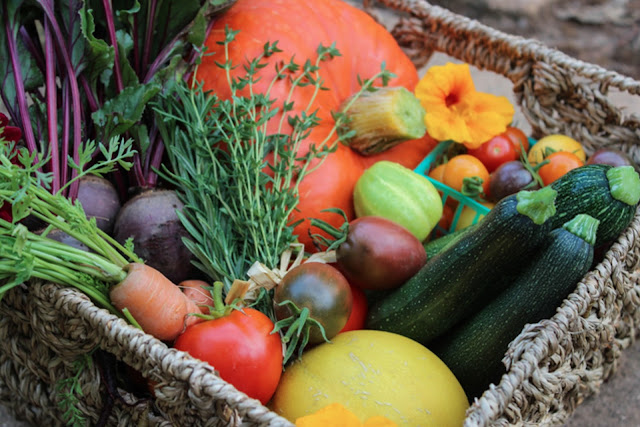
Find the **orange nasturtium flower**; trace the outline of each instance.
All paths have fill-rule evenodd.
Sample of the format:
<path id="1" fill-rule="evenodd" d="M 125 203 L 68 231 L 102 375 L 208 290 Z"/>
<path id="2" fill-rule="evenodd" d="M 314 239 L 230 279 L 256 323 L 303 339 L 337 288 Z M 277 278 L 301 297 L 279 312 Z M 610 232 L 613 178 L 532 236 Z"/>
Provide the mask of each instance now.
<path id="1" fill-rule="evenodd" d="M 513 106 L 506 97 L 476 91 L 468 64 L 458 64 L 448 63 L 443 66 L 431 66 L 416 87 L 415 94 L 420 100 L 426 111 L 425 122 L 429 135 L 437 140 L 452 140 L 463 144 L 468 148 L 476 148 L 489 139 L 505 131 L 507 127 L 512 121 L 515 110 Z"/>
<path id="2" fill-rule="evenodd" d="M 295 423 L 296 427 L 387 427 L 397 427 L 396 423 L 383 416 L 375 416 L 370 418 L 363 423 L 358 418 L 355 414 L 339 403 L 333 403 L 309 415 L 305 416 L 296 419 Z"/>

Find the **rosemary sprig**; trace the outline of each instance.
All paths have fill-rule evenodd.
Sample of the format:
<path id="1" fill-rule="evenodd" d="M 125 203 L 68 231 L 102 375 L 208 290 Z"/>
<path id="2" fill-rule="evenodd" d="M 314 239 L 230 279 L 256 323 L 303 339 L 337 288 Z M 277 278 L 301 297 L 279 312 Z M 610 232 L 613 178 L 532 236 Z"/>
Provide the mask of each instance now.
<path id="1" fill-rule="evenodd" d="M 260 71 L 265 66 L 264 59 L 279 51 L 276 43 L 265 43 L 262 55 L 250 61 L 243 77 L 233 78 L 230 71 L 237 65 L 228 61 L 217 65 L 225 70 L 231 93 L 230 99 L 219 99 L 215 93 L 206 93 L 197 82 L 176 84 L 174 93 L 165 94 L 154 107 L 171 166 L 164 168 L 161 176 L 175 184 L 185 206 L 179 217 L 191 236 L 185 243 L 197 259 L 196 266 L 213 279 L 223 281 L 227 290 L 235 279 L 244 279 L 250 266 L 256 261 L 271 267 L 276 266 L 283 251 L 296 240 L 290 218 L 299 201 L 298 188 L 305 176 L 319 166 L 327 155 L 336 150 L 337 129 L 345 125 L 347 104 L 342 112 L 334 112 L 335 127 L 325 139 L 304 153 L 300 149 L 304 140 L 319 123 L 317 112 L 311 110 L 316 94 L 327 89 L 319 73 L 322 63 L 340 55 L 334 45 L 318 47 L 316 60 L 298 64 L 292 59 L 278 66 L 275 77 L 263 94 L 253 89 Z M 271 88 L 278 80 L 288 78 L 291 88 L 279 111 L 270 95 Z M 308 103 L 299 114 L 295 114 L 292 99 L 295 90 L 302 86 L 315 88 Z M 360 93 L 374 89 L 373 84 L 380 79 L 385 84 L 393 75 L 383 65 L 381 71 L 369 79 L 362 81 Z M 228 58 L 229 47 L 237 33 L 227 28 L 223 47 Z M 268 132 L 266 124 L 282 112 L 276 132 Z M 293 130 L 288 134 L 284 133 L 285 119 Z M 249 96 L 240 96 L 240 90 L 248 90 Z"/>
<path id="2" fill-rule="evenodd" d="M 231 96 L 227 99 L 219 99 L 215 93 L 206 93 L 198 82 L 178 82 L 173 92 L 165 94 L 154 107 L 160 132 L 166 146 L 170 167 L 165 166 L 160 175 L 175 185 L 185 206 L 179 216 L 190 237 L 183 241 L 196 258 L 195 265 L 213 280 L 223 282 L 227 292 L 236 278 L 244 280 L 250 267 L 257 261 L 272 269 L 278 265 L 282 253 L 296 241 L 291 215 L 299 204 L 299 185 L 305 176 L 320 166 L 325 158 L 337 148 L 337 140 L 344 140 L 352 136 L 344 128 L 348 122 L 346 112 L 361 93 L 375 90 L 374 83 L 380 79 L 385 86 L 393 75 L 382 64 L 381 71 L 368 80 L 360 80 L 361 89 L 340 111 L 332 113 L 335 124 L 326 138 L 305 150 L 301 149 L 303 143 L 320 121 L 313 104 L 318 93 L 326 88 L 319 72 L 322 63 L 340 55 L 335 45 L 318 47 L 315 61 L 308 60 L 301 65 L 292 60 L 276 65 L 275 76 L 262 94 L 253 86 L 261 77 L 258 72 L 266 66 L 264 59 L 279 51 L 277 43 L 265 43 L 262 55 L 249 62 L 242 77 L 231 77 L 235 65 L 229 59 L 229 47 L 237 33 L 227 28 L 225 40 L 219 43 L 224 47 L 226 61 L 217 65 L 224 69 Z M 295 315 L 280 326 L 293 325 L 298 332 L 281 331 L 286 347 L 285 362 L 297 347 L 300 351 L 308 339 L 308 323 L 314 320 Z M 281 79 L 288 79 L 290 90 L 279 108 L 271 97 L 272 86 Z M 272 299 L 272 291 L 261 293 L 254 306 L 276 321 Z M 292 100 L 295 92 L 299 87 L 314 88 L 306 106 L 294 106 Z M 278 118 L 281 113 L 276 131 L 268 132 L 267 125 Z M 293 130 L 285 134 L 285 123 Z"/>

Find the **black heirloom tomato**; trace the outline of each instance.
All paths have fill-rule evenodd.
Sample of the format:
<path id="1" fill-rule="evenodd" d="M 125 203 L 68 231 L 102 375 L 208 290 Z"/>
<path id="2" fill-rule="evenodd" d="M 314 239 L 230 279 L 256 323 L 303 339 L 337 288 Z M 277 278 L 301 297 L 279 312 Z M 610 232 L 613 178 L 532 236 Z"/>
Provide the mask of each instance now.
<path id="1" fill-rule="evenodd" d="M 299 310 L 308 309 L 310 317 L 320 323 L 323 327 L 327 338 L 329 339 L 338 334 L 345 325 L 351 312 L 352 306 L 352 294 L 348 281 L 338 269 L 327 264 L 315 262 L 308 262 L 295 267 L 287 272 L 275 290 L 274 297 L 276 317 L 280 320 L 288 318 L 294 314 L 290 305 L 284 301 L 291 301 Z M 310 327 L 309 343 L 314 344 L 324 341 L 320 328 L 314 325 Z"/>
<path id="2" fill-rule="evenodd" d="M 385 218 L 374 216 L 365 216 L 352 221 L 349 225 L 349 229 L 346 240 L 337 248 L 337 263 L 349 282 L 363 289 L 372 290 L 383 290 L 397 288 L 418 272 L 426 262 L 427 258 L 426 252 L 421 242 L 410 232 L 405 228 Z"/>

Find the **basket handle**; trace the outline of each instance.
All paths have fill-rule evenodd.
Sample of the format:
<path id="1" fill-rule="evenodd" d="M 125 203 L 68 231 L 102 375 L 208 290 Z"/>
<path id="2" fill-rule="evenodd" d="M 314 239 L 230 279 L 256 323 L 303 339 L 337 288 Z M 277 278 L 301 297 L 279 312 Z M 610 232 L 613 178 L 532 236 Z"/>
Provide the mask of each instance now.
<path id="1" fill-rule="evenodd" d="M 512 82 L 515 99 L 532 128 L 532 137 L 538 138 L 546 134 L 557 133 L 567 134 L 580 141 L 588 153 L 603 147 L 617 148 L 628 154 L 640 164 L 640 114 L 628 111 L 618 105 L 608 92 L 611 87 L 631 95 L 640 96 L 640 82 L 612 71 L 570 57 L 535 40 L 509 35 L 469 18 L 461 16 L 441 7 L 433 6 L 425 0 L 379 0 L 380 4 L 398 12 L 400 18 L 391 31 L 394 37 L 417 67 L 425 65 L 430 59 L 434 51 L 442 52 L 476 67 L 500 74 Z M 373 7 L 374 0 L 362 0 L 366 10 Z"/>
<path id="2" fill-rule="evenodd" d="M 543 62 L 569 70 L 574 74 L 601 84 L 600 91 L 605 92 L 610 86 L 633 95 L 640 95 L 640 82 L 632 78 L 590 63 L 575 59 L 555 49 L 550 48 L 538 41 L 508 34 L 485 25 L 475 20 L 459 15 L 441 7 L 433 5 L 424 0 L 379 0 L 380 3 L 390 8 L 404 12 L 417 19 L 422 28 L 430 31 L 424 31 L 426 39 L 420 41 L 414 34 L 414 40 L 404 40 L 417 47 L 421 43 L 423 47 L 422 57 L 415 63 L 422 64 L 427 62 L 431 54 L 430 49 L 441 51 L 475 66 L 502 74 L 516 82 L 521 78 L 517 68 L 518 63 Z M 371 8 L 373 0 L 363 0 L 364 8 Z M 437 37 L 429 37 L 429 34 L 437 34 Z M 420 55 L 419 51 L 413 54 Z"/>

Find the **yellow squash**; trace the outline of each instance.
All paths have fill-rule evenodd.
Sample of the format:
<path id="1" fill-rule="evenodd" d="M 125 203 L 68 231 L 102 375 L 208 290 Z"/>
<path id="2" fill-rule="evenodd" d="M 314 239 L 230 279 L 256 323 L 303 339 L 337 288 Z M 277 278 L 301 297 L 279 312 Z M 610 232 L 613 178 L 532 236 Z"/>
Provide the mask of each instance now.
<path id="1" fill-rule="evenodd" d="M 414 341 L 401 335 L 380 331 L 358 330 L 339 334 L 329 343 L 324 343 L 304 353 L 302 357 L 286 369 L 270 405 L 273 410 L 293 422 L 298 418 L 315 412 L 333 403 L 339 403 L 355 414 L 362 422 L 374 416 L 383 416 L 403 426 L 462 426 L 468 401 L 460 384 L 444 363 L 428 349 Z"/>

